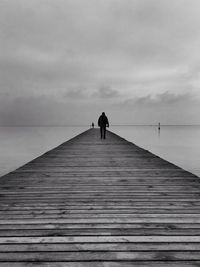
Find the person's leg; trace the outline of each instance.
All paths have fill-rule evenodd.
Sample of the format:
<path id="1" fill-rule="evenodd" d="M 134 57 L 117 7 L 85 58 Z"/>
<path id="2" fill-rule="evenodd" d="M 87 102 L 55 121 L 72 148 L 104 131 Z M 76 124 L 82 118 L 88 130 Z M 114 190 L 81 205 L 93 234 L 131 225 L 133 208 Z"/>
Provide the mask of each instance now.
<path id="1" fill-rule="evenodd" d="M 103 138 L 103 129 L 104 128 L 100 127 L 100 131 L 101 139 Z"/>
<path id="2" fill-rule="evenodd" d="M 106 127 L 103 128 L 104 132 L 103 130 L 104 138 L 105 140 L 106 138 Z"/>

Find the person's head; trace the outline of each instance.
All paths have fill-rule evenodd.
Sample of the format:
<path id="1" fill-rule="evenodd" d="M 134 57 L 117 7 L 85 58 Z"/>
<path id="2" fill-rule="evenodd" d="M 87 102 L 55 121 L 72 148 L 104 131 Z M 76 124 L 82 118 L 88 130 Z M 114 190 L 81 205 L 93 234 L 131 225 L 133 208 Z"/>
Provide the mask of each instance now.
<path id="1" fill-rule="evenodd" d="M 102 112 L 102 115 L 105 116 L 105 112 Z"/>

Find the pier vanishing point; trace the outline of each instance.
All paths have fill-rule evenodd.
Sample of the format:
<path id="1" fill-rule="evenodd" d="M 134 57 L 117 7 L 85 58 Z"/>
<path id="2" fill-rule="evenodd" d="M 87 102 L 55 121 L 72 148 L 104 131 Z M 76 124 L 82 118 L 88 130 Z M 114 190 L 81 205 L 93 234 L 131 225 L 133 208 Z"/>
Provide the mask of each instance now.
<path id="1" fill-rule="evenodd" d="M 0 266 L 7 267 L 41 266 L 58 267 L 119 267 L 142 266 L 155 267 L 162 266 L 179 267 L 200 266 L 200 178 L 174 165 L 110 132 L 107 133 L 107 139 L 102 141 L 99 137 L 99 129 L 90 129 L 14 171 L 0 178 Z"/>

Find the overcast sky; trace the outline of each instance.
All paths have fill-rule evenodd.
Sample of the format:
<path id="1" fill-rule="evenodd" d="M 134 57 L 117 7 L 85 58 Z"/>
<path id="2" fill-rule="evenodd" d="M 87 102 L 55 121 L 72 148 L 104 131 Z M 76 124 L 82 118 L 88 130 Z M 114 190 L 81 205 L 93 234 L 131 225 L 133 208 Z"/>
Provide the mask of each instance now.
<path id="1" fill-rule="evenodd" d="M 96 121 L 101 112 L 105 111 L 110 120 L 111 124 L 152 124 L 160 122 L 164 124 L 200 124 L 200 0 L 70 0 L 0 0 L 0 125 L 40 125 L 89 124 Z"/>

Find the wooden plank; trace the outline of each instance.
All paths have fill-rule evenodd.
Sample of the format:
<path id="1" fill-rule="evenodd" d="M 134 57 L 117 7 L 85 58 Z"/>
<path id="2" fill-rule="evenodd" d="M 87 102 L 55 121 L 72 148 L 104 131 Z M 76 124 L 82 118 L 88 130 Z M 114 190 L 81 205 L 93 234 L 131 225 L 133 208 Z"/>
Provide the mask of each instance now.
<path id="1" fill-rule="evenodd" d="M 0 245 L 0 252 L 49 252 L 53 252 L 58 251 L 56 252 L 78 251 L 76 252 L 83 251 L 130 251 L 128 252 L 135 251 L 196 251 L 200 251 L 200 243 L 73 243 L 75 244 L 69 243 L 52 243 L 40 244 L 29 243 L 27 244 L 6 244 Z"/>
<path id="2" fill-rule="evenodd" d="M 165 222 L 163 221 L 174 223 L 178 223 L 182 220 L 187 223 L 199 223 L 200 221 L 200 214 L 179 214 L 181 213 L 175 214 L 144 214 L 139 213 L 137 214 L 116 214 L 87 214 L 87 213 L 83 215 L 81 214 L 63 214 L 59 215 L 55 214 L 41 214 L 33 213 L 29 215 L 11 215 L 0 216 L 0 220 L 3 222 L 13 221 L 13 220 L 21 222 L 20 218 L 23 216 L 24 220 L 24 221 L 29 220 L 37 220 L 56 221 L 76 222 L 74 221 L 79 220 L 79 222 L 95 222 L 95 218 L 97 223 L 98 222 L 112 222 L 116 223 L 125 222 L 159 222 Z M 126 218 L 129 217 L 129 219 Z M 139 218 L 136 217 L 138 216 Z"/>
<path id="3" fill-rule="evenodd" d="M 65 262 L 78 261 L 88 261 L 89 258 L 91 262 L 92 261 L 132 261 L 130 260 L 139 261 L 157 261 L 161 260 L 172 261 L 178 261 L 176 260 L 185 261 L 190 260 L 195 261 L 200 260 L 200 253 L 195 251 L 196 252 L 190 251 L 178 252 L 170 251 L 160 252 L 146 252 L 142 251 L 132 252 L 116 252 L 112 251 L 112 252 L 107 251 L 101 252 L 92 251 L 88 252 L 82 252 L 44 252 L 36 253 L 32 252 L 20 253 L 21 252 L 16 253 L 14 252 L 10 253 L 6 253 L 0 252 L 0 262 L 7 261 L 13 261 L 17 262 L 19 261 L 24 262 L 22 261 L 27 261 L 34 262 L 32 261 L 40 262 L 45 261 L 56 262 L 61 261 Z"/>
<path id="4" fill-rule="evenodd" d="M 31 227 L 29 229 L 25 230 L 26 229 L 20 230 L 9 230 L 11 229 L 5 230 L 6 229 L 0 230 L 0 237 L 33 237 L 38 236 L 43 237 L 50 236 L 48 237 L 59 236 L 63 237 L 66 236 L 121 236 L 132 236 L 145 235 L 158 236 L 156 235 L 165 236 L 185 236 L 195 236 L 200 235 L 200 229 L 189 229 L 191 228 L 185 229 L 179 229 L 163 228 L 165 227 L 156 229 L 156 227 L 151 229 L 149 228 L 136 229 L 130 228 L 118 228 L 120 229 L 114 228 L 115 229 L 109 228 L 100 228 L 90 229 L 88 225 L 88 228 L 74 229 L 56 229 L 50 230 L 46 229 L 32 230 Z"/>
<path id="5" fill-rule="evenodd" d="M 178 220 L 174 219 L 152 220 L 154 219 L 149 220 L 145 219 L 145 220 L 140 219 L 136 220 L 123 220 L 103 219 L 99 219 L 95 221 L 94 219 L 82 219 L 78 221 L 81 224 L 95 224 L 93 223 L 102 224 L 116 224 L 120 223 L 131 224 L 143 224 L 141 223 L 148 224 L 169 224 L 171 225 L 176 224 L 180 224 L 184 222 L 184 224 L 199 224 L 200 222 L 196 220 L 192 220 L 180 219 Z M 78 219 L 71 220 L 73 219 L 61 219 L 57 220 L 49 219 L 39 219 L 35 218 L 37 219 L 16 220 L 18 219 L 6 220 L 1 220 L 0 229 L 2 224 L 3 225 L 7 224 L 9 228 L 11 224 L 12 225 L 17 225 L 21 224 L 26 225 L 41 225 L 41 228 L 43 227 L 42 225 L 46 225 L 50 224 L 54 225 L 55 224 L 73 224 L 77 223 L 77 220 Z"/>
<path id="6" fill-rule="evenodd" d="M 58 236 L 52 237 L 47 236 L 45 237 L 0 237 L 0 244 L 10 244 L 14 243 L 15 244 L 20 243 L 18 244 L 24 243 L 22 244 L 29 243 L 105 243 L 103 242 L 110 243 L 131 243 L 129 242 L 136 243 L 142 243 L 140 242 L 149 243 L 156 243 L 160 242 L 165 243 L 163 242 L 170 243 L 185 243 L 189 242 L 196 243 L 200 243 L 200 236 L 177 236 L 171 235 L 173 236 L 159 236 L 161 235 L 155 236 L 145 236 L 139 235 L 141 236 L 76 236 L 70 237 L 66 236 L 62 237 L 56 237 Z"/>
<path id="7" fill-rule="evenodd" d="M 142 262 L 136 261 L 85 261 L 83 262 L 79 261 L 69 262 L 42 262 L 36 261 L 32 264 L 29 260 L 28 262 L 7 262 L 5 263 L 1 262 L 1 267 L 33 267 L 37 266 L 52 267 L 105 267 L 148 267 L 197 267 L 200 263 L 200 261 L 140 261 Z"/>
<path id="8" fill-rule="evenodd" d="M 30 220 L 30 224 L 13 224 L 1 224 L 0 226 L 0 230 L 23 230 L 54 229 L 59 229 L 63 230 L 68 229 L 91 229 L 89 230 L 98 229 L 122 229 L 120 230 L 127 229 L 155 229 L 170 230 L 179 230 L 183 230 L 185 229 L 187 231 L 192 229 L 197 230 L 199 230 L 200 226 L 200 224 L 178 223 L 147 223 L 139 223 L 141 224 L 133 223 L 117 223 L 119 224 L 113 223 L 72 223 L 74 224 L 59 223 L 51 224 L 53 223 L 41 224 L 33 224 Z"/>
<path id="9" fill-rule="evenodd" d="M 164 208 L 164 207 L 157 209 L 159 208 L 153 207 L 155 208 L 148 207 L 144 209 L 141 209 L 141 207 L 137 208 L 122 208 L 118 207 L 112 208 L 100 208 L 96 207 L 92 208 L 88 207 L 90 208 L 86 209 L 74 208 L 73 210 L 69 209 L 58 209 L 58 208 L 53 210 L 51 209 L 31 209 L 30 211 L 30 208 L 26 210 L 8 210 L 0 211 L 0 218 L 7 215 L 12 216 L 16 218 L 19 216 L 24 216 L 35 215 L 43 215 L 47 216 L 49 215 L 51 216 L 56 215 L 59 219 L 59 215 L 63 217 L 63 214 L 75 214 L 82 215 L 80 214 L 88 215 L 93 214 L 97 215 L 104 214 L 110 214 L 121 215 L 125 214 L 129 215 L 136 214 L 192 214 L 200 214 L 200 212 L 199 208 L 193 209 L 195 208 L 188 207 L 190 208 L 179 208 L 177 211 L 177 208 L 169 209 L 171 208 Z"/>

